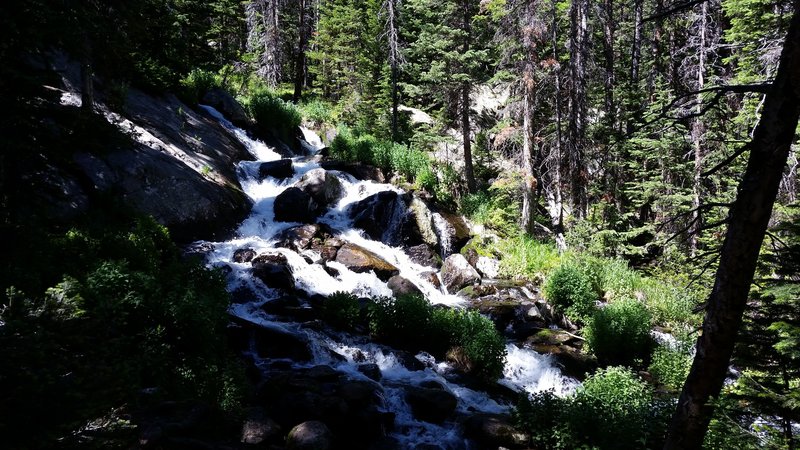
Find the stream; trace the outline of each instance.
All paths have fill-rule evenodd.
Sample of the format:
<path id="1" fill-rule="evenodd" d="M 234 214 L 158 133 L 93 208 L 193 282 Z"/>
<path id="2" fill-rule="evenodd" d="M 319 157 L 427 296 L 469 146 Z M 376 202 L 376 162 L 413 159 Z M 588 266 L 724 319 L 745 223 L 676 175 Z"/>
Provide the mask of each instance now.
<path id="1" fill-rule="evenodd" d="M 393 291 L 372 271 L 356 273 L 339 262 L 322 260 L 319 254 L 309 249 L 299 251 L 277 246 L 281 233 L 301 223 L 275 221 L 275 198 L 311 171 L 321 167 L 315 154 L 324 146 L 318 136 L 303 128 L 307 156 L 291 157 L 291 164 L 294 174 L 281 180 L 270 176 L 260 179 L 261 163 L 280 160 L 282 156 L 260 141 L 251 139 L 245 131 L 234 126 L 212 107 L 201 106 L 247 147 L 257 161 L 242 161 L 237 168 L 242 188 L 253 201 L 252 213 L 239 226 L 233 240 L 205 243 L 210 250 L 206 255 L 209 266 L 224 267 L 227 272 L 228 289 L 233 293 L 247 292 L 247 296 L 232 303 L 229 313 L 239 320 L 268 329 L 297 336 L 309 344 L 311 361 L 296 361 L 286 358 L 279 360 L 282 370 L 305 370 L 322 365 L 328 366 L 349 379 L 370 381 L 360 368 L 367 362 L 380 368 L 379 382 L 383 393 L 381 408 L 393 415 L 393 424 L 388 434 L 402 449 L 427 445 L 444 449 L 470 448 L 475 446 L 464 435 L 462 425 L 456 420 L 432 423 L 416 419 L 406 401 L 404 386 L 436 381 L 457 398 L 456 415 L 466 416 L 477 413 L 507 413 L 513 405 L 459 383 L 451 365 L 424 353 L 414 356 L 424 366 L 424 370 L 411 370 L 391 348 L 368 341 L 364 336 L 352 335 L 267 312 L 264 305 L 281 301 L 288 293 L 284 290 L 267 286 L 253 274 L 251 262 L 237 262 L 236 250 L 249 249 L 256 255 L 267 253 L 284 257 L 293 277 L 295 291 L 302 298 L 321 298 L 338 291 L 350 292 L 360 297 L 391 296 Z M 398 268 L 400 275 L 419 289 L 431 303 L 457 307 L 464 306 L 464 300 L 437 287 L 430 274 L 439 270 L 413 262 L 400 246 L 391 246 L 368 237 L 354 225 L 348 211 L 354 204 L 380 192 L 391 191 L 402 194 L 397 186 L 356 179 L 347 173 L 328 170 L 340 180 L 344 193 L 315 221 L 331 230 L 336 239 L 363 247 Z M 561 395 L 572 392 L 579 383 L 561 374 L 551 357 L 508 343 L 504 374 L 499 384 L 515 391 L 537 392 L 550 389 Z M 274 359 L 260 357 L 254 350 L 248 354 L 266 374 L 278 364 Z M 434 222 L 442 222 L 434 212 Z M 448 237 L 443 235 L 440 242 L 445 243 Z"/>

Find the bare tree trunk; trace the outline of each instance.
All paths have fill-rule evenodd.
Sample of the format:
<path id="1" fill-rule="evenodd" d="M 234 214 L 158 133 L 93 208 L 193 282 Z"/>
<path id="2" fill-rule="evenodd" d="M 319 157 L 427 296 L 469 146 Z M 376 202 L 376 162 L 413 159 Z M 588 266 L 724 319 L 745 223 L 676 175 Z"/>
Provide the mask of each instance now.
<path id="1" fill-rule="evenodd" d="M 729 216 L 729 225 L 721 251 L 713 289 L 708 300 L 701 335 L 698 339 L 696 354 L 670 426 L 665 449 L 697 449 L 701 447 L 713 410 L 710 399 L 719 395 L 724 382 L 748 297 L 761 245 L 769 221 L 791 145 L 795 139 L 800 107 L 800 1 L 794 0 L 795 10 L 781 56 L 776 78 L 766 98 L 763 112 L 750 145 L 750 154 L 745 172 L 738 188 L 738 194 Z"/>
<path id="2" fill-rule="evenodd" d="M 523 98 L 523 170 L 524 176 L 523 197 L 523 201 L 521 223 L 521 227 L 525 233 L 532 234 L 535 222 L 536 198 L 536 189 L 537 181 L 533 174 L 533 152 L 532 150 L 533 144 L 531 112 L 531 101 L 527 86 Z"/>
<path id="3" fill-rule="evenodd" d="M 641 50 L 643 21 L 643 0 L 635 0 L 634 5 L 634 32 L 632 46 L 631 69 L 630 77 L 631 79 L 631 85 L 636 86 L 639 80 L 639 74 L 641 59 Z"/>
<path id="4" fill-rule="evenodd" d="M 249 51 L 257 54 L 256 67 L 256 72 L 269 86 L 276 87 L 281 78 L 280 41 L 279 14 L 278 0 L 253 0 L 245 5 L 246 22 L 248 30 L 247 46 Z"/>
<path id="5" fill-rule="evenodd" d="M 296 105 L 301 100 L 303 86 L 305 81 L 306 67 L 306 51 L 310 33 L 307 26 L 307 21 L 306 0 L 299 0 L 298 6 L 299 10 L 298 27 L 298 45 L 296 50 L 295 59 L 294 90 L 292 100 Z"/>
<path id="6" fill-rule="evenodd" d="M 692 226 L 690 230 L 690 256 L 695 257 L 697 252 L 701 235 L 703 218 L 700 209 L 701 205 L 702 177 L 701 179 L 704 155 L 704 142 L 705 126 L 702 115 L 703 97 L 699 92 L 696 96 L 696 111 L 698 115 L 693 121 L 691 135 L 694 157 L 694 163 L 692 193 Z M 707 34 L 708 20 L 708 2 L 703 2 L 700 6 L 699 36 L 697 74 L 697 83 L 696 90 L 700 92 L 705 86 L 705 75 L 708 44 Z"/>
<path id="7" fill-rule="evenodd" d="M 587 115 L 586 96 L 587 47 L 588 39 L 588 0 L 573 0 L 570 9 L 571 24 L 570 43 L 570 67 L 571 83 L 569 118 L 569 145 L 568 164 L 570 176 L 570 185 L 575 216 L 579 218 L 587 217 L 588 209 L 587 188 L 588 176 L 585 164 L 586 136 L 586 119 Z"/>
<path id="8" fill-rule="evenodd" d="M 559 64 L 558 41 L 558 19 L 557 0 L 552 0 L 552 40 L 553 58 L 556 62 L 554 75 L 555 101 L 556 136 L 554 148 L 554 155 L 550 158 L 554 166 L 548 170 L 552 177 L 550 184 L 550 192 L 548 196 L 548 208 L 555 238 L 560 252 L 566 249 L 566 243 L 563 231 L 563 192 L 562 188 L 563 134 L 563 115 L 561 105 L 562 92 L 561 85 L 561 69 Z"/>
<path id="9" fill-rule="evenodd" d="M 464 81 L 461 87 L 461 116 L 463 140 L 463 150 L 465 169 L 465 175 L 468 191 L 472 193 L 476 192 L 476 185 L 474 177 L 474 173 L 471 149 L 470 101 L 470 95 L 471 85 L 469 81 Z M 470 43 L 472 39 L 470 5 L 468 0 L 462 1 L 464 38 L 462 50 L 463 54 L 467 54 L 470 49 Z"/>
<path id="10" fill-rule="evenodd" d="M 389 61 L 391 73 L 390 85 L 391 91 L 391 131 L 392 139 L 395 143 L 399 140 L 398 121 L 399 94 L 398 89 L 398 81 L 399 67 L 402 62 L 402 56 L 400 52 L 399 32 L 397 25 L 397 13 L 395 0 L 386 0 L 384 4 L 384 9 L 387 15 L 386 28 L 386 32 L 389 48 Z"/>

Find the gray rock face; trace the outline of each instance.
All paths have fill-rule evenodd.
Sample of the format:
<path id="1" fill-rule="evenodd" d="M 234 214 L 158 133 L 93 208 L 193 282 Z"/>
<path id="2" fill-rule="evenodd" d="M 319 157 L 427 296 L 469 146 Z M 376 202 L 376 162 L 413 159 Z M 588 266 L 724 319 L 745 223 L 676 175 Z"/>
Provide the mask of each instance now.
<path id="1" fill-rule="evenodd" d="M 441 423 L 445 420 L 455 411 L 457 404 L 457 398 L 451 393 L 441 388 L 412 386 L 406 388 L 406 393 L 405 398 L 412 410 L 412 412 L 417 419 L 428 422 L 437 423 Z"/>
<path id="2" fill-rule="evenodd" d="M 219 88 L 213 88 L 202 96 L 201 103 L 211 106 L 221 112 L 229 120 L 234 124 L 240 127 L 246 128 L 251 124 L 245 110 L 239 102 L 235 100 L 231 94 L 224 90 Z"/>
<path id="3" fill-rule="evenodd" d="M 318 206 L 318 213 L 323 213 L 326 209 L 334 204 L 344 196 L 344 189 L 338 178 L 333 174 L 321 168 L 319 169 L 314 169 L 306 173 L 298 182 L 296 186 L 311 196 Z"/>
<path id="4" fill-rule="evenodd" d="M 395 246 L 401 245 L 406 246 L 413 246 L 422 243 L 422 239 L 414 217 L 409 211 L 410 196 L 406 194 L 401 195 L 393 191 L 384 191 L 370 196 L 352 205 L 348 213 L 353 218 L 354 226 L 361 229 L 371 238 Z"/>
<path id="5" fill-rule="evenodd" d="M 252 274 L 266 285 L 270 287 L 280 289 L 293 290 L 295 286 L 295 280 L 289 267 L 285 256 L 278 254 L 262 254 L 252 259 L 251 263 L 252 267 Z"/>
<path id="6" fill-rule="evenodd" d="M 290 187 L 279 194 L 275 199 L 274 207 L 275 221 L 309 223 L 313 223 L 318 215 L 318 208 L 317 204 L 311 196 L 299 188 L 295 187 Z"/>
<path id="7" fill-rule="evenodd" d="M 460 254 L 451 254 L 444 262 L 441 272 L 441 277 L 444 284 L 449 292 L 453 293 L 466 286 L 479 282 L 481 278 L 477 271 L 469 264 L 465 257 Z"/>
<path id="8" fill-rule="evenodd" d="M 386 181 L 383 172 L 378 168 L 370 165 L 358 163 L 352 163 L 337 161 L 322 161 L 320 165 L 323 169 L 330 170 L 335 170 L 349 174 L 359 180 L 371 180 L 380 183 L 385 183 Z"/>
<path id="9" fill-rule="evenodd" d="M 426 244 L 420 244 L 418 245 L 409 247 L 404 250 L 413 262 L 418 264 L 435 268 L 440 268 L 442 264 L 441 258 L 431 247 Z"/>
<path id="10" fill-rule="evenodd" d="M 389 288 L 395 296 L 411 294 L 421 294 L 421 291 L 413 283 L 399 275 L 395 275 L 388 280 L 387 284 Z"/>
<path id="11" fill-rule="evenodd" d="M 291 430 L 286 439 L 286 446 L 287 450 L 326 450 L 330 449 L 332 445 L 333 435 L 324 423 L 317 421 L 307 421 L 296 426 Z"/>
<path id="12" fill-rule="evenodd" d="M 266 162 L 259 165 L 259 180 L 263 180 L 268 177 L 272 177 L 278 179 L 283 179 L 292 177 L 295 174 L 292 166 L 292 159 L 284 158 L 279 160 Z"/>
<path id="13" fill-rule="evenodd" d="M 244 444 L 251 445 L 259 445 L 273 440 L 279 436 L 281 429 L 280 425 L 270 418 L 266 416 L 265 412 L 263 408 L 251 408 L 247 413 L 246 418 L 242 426 L 240 441 Z"/>

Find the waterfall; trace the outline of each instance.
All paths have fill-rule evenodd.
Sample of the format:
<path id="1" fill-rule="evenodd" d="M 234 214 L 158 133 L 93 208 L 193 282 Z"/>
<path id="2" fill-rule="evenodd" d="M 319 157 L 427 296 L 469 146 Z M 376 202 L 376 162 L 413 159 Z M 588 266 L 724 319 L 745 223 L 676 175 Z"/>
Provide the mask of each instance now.
<path id="1" fill-rule="evenodd" d="M 395 351 L 387 347 L 369 342 L 365 338 L 308 326 L 266 312 L 264 306 L 286 297 L 282 291 L 268 286 L 253 276 L 250 262 L 236 262 L 234 255 L 237 250 L 250 249 L 256 255 L 267 253 L 285 259 L 295 283 L 295 289 L 309 297 L 326 296 L 337 291 L 351 292 L 360 297 L 392 296 L 388 285 L 372 272 L 356 273 L 337 261 L 320 262 L 320 255 L 313 250 L 296 251 L 277 246 L 281 233 L 300 224 L 275 221 L 274 208 L 277 196 L 319 165 L 313 157 L 296 157 L 292 159 L 293 176 L 283 179 L 258 176 L 261 163 L 282 159 L 280 155 L 232 124 L 213 108 L 202 106 L 248 148 L 257 161 L 240 163 L 237 171 L 242 188 L 254 203 L 252 214 L 239 225 L 235 238 L 225 242 L 213 242 L 213 249 L 207 256 L 208 265 L 228 268 L 228 288 L 238 300 L 229 308 L 232 315 L 269 330 L 296 336 L 309 343 L 312 357 L 310 362 L 290 362 L 298 370 L 324 364 L 355 380 L 369 380 L 359 369 L 363 363 L 375 364 L 381 370 L 382 407 L 394 414 L 394 427 L 391 435 L 404 449 L 423 444 L 433 444 L 448 448 L 464 448 L 468 445 L 457 422 L 431 423 L 416 420 L 404 396 L 406 386 L 433 380 L 458 398 L 457 412 L 463 414 L 508 412 L 511 405 L 494 400 L 486 393 L 463 386 L 447 377 L 453 370 L 451 366 L 426 354 L 415 355 L 416 362 L 424 366 L 424 370 L 409 370 Z M 344 173 L 329 171 L 337 176 L 343 188 L 343 196 L 316 220 L 333 232 L 336 239 L 362 247 L 397 268 L 400 276 L 410 281 L 433 303 L 457 306 L 464 302 L 461 298 L 444 293 L 429 281 L 432 268 L 414 263 L 402 249 L 367 237 L 354 226 L 347 209 L 371 195 L 386 191 L 403 193 L 395 186 L 356 179 Z M 561 375 L 551 358 L 509 344 L 507 366 L 501 383 L 514 390 L 534 392 L 550 388 L 561 394 L 574 390 L 576 382 Z M 443 257 L 452 252 L 449 225 L 439 213 L 433 215 Z M 323 144 L 312 131 L 302 129 L 312 156 Z M 398 226 L 406 212 L 395 206 L 389 227 Z M 269 361 L 259 360 L 258 365 L 269 371 Z M 384 234 L 386 242 L 393 243 L 390 235 Z M 251 351 L 250 356 L 258 360 L 256 352 Z"/>

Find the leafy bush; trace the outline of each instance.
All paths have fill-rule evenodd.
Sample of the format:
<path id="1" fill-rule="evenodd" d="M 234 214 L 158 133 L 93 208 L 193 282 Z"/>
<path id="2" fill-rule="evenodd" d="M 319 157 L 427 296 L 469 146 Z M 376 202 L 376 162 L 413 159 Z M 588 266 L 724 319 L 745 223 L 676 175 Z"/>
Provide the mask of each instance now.
<path id="1" fill-rule="evenodd" d="M 693 311 L 698 302 L 697 293 L 686 288 L 676 281 L 664 281 L 646 277 L 642 282 L 641 288 L 646 306 L 653 316 L 654 323 L 666 326 L 681 324 L 700 324 L 700 315 Z"/>
<path id="2" fill-rule="evenodd" d="M 571 404 L 569 422 L 571 434 L 586 443 L 601 448 L 644 448 L 647 438 L 652 406 L 652 394 L 648 386 L 628 369 L 619 367 L 610 367 L 601 370 L 589 377 L 576 392 Z"/>
<path id="3" fill-rule="evenodd" d="M 316 99 L 300 104 L 300 110 L 304 119 L 316 126 L 332 123 L 333 119 L 333 108 L 331 104 L 325 101 Z"/>
<path id="4" fill-rule="evenodd" d="M 291 142 L 293 130 L 301 125 L 302 119 L 300 112 L 295 105 L 283 100 L 274 92 L 268 89 L 261 88 L 255 91 L 246 102 L 251 117 L 255 120 L 257 129 L 261 132 L 265 133 L 271 131 L 276 132 L 279 138 L 287 143 Z"/>
<path id="5" fill-rule="evenodd" d="M 502 236 L 516 236 L 519 232 L 519 221 L 521 204 L 520 191 L 520 184 L 521 180 L 517 173 L 509 176 L 502 176 L 491 185 L 488 190 L 466 195 L 462 198 L 460 206 L 463 213 L 472 220 L 494 230 Z"/>
<path id="6" fill-rule="evenodd" d="M 649 356 L 653 346 L 653 341 L 650 335 L 650 314 L 642 303 L 634 299 L 624 298 L 613 302 L 595 312 L 589 324 L 585 330 L 586 340 L 590 348 L 601 363 L 609 365 L 639 365 Z"/>
<path id="7" fill-rule="evenodd" d="M 329 295 L 323 304 L 322 309 L 322 314 L 325 321 L 335 327 L 347 330 L 352 330 L 358 323 L 360 315 L 360 306 L 358 297 L 351 293 L 343 292 L 339 291 Z"/>
<path id="8" fill-rule="evenodd" d="M 396 298 L 376 298 L 369 311 L 370 332 L 374 337 L 392 345 L 414 351 L 426 350 L 439 357 L 449 355 L 455 357 L 465 370 L 490 380 L 498 378 L 502 373 L 506 353 L 505 342 L 490 320 L 473 311 L 464 311 L 432 306 L 424 297 L 417 295 L 407 295 Z"/>
<path id="9" fill-rule="evenodd" d="M 598 297 L 590 279 L 579 266 L 571 263 L 565 263 L 554 270 L 548 278 L 545 287 L 545 294 L 549 302 L 567 315 L 570 319 L 584 322 L 590 317 L 595 308 L 595 303 Z"/>
<path id="10" fill-rule="evenodd" d="M 138 219 L 132 223 L 98 224 L 96 228 L 77 228 L 39 243 L 54 255 L 71 263 L 59 266 L 60 280 L 41 292 L 27 282 L 27 293 L 8 288 L 9 306 L 2 311 L 4 326 L 0 328 L 0 349 L 5 369 L 0 369 L 0 377 L 16 387 L 4 400 L 0 431 L 9 440 L 31 438 L 32 434 L 24 432 L 26 425 L 15 418 L 37 418 L 37 429 L 47 431 L 34 437 L 45 441 L 56 438 L 115 407 L 134 400 L 143 387 L 156 387 L 168 398 L 200 398 L 224 408 L 236 408 L 241 394 L 241 370 L 226 351 L 224 339 L 229 299 L 222 274 L 205 268 L 198 263 L 184 260 L 164 228 L 151 219 Z M 6 417 L 6 411 L 14 411 L 14 417 Z"/>
<path id="11" fill-rule="evenodd" d="M 587 379 L 571 397 L 557 398 L 551 391 L 524 397 L 520 400 L 514 413 L 516 424 L 530 435 L 530 444 L 537 448 L 574 448 L 629 449 L 658 448 L 673 404 L 654 400 L 650 388 L 627 368 L 612 367 L 598 371 Z"/>
<path id="12" fill-rule="evenodd" d="M 677 390 L 681 388 L 689 372 L 692 362 L 693 357 L 692 352 L 693 343 L 689 329 L 674 331 L 675 342 L 666 342 L 660 343 L 654 352 L 648 370 L 652 374 L 656 381 L 673 390 Z"/>
<path id="13" fill-rule="evenodd" d="M 190 104 L 195 104 L 199 103 L 204 95 L 213 88 L 220 87 L 221 83 L 213 72 L 200 69 L 194 69 L 184 78 L 180 80 L 181 90 L 181 97 Z"/>

